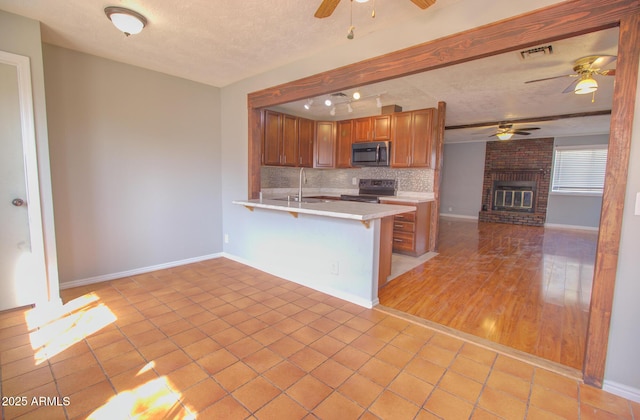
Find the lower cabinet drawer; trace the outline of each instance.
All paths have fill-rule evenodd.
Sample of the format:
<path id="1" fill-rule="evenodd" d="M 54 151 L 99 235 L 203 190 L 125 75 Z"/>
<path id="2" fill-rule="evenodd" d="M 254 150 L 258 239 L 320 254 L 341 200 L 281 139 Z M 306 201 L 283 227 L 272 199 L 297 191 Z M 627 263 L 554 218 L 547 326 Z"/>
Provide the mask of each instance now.
<path id="1" fill-rule="evenodd" d="M 393 238 L 393 248 L 398 250 L 413 251 L 415 242 L 414 235 L 410 233 L 400 232 L 394 231 Z"/>
<path id="2" fill-rule="evenodd" d="M 395 221 L 403 221 L 414 222 L 416 217 L 416 212 L 414 211 L 415 212 L 411 212 L 399 214 L 394 216 Z"/>
<path id="3" fill-rule="evenodd" d="M 394 220 L 393 226 L 394 232 L 415 232 L 415 223 L 396 220 Z"/>

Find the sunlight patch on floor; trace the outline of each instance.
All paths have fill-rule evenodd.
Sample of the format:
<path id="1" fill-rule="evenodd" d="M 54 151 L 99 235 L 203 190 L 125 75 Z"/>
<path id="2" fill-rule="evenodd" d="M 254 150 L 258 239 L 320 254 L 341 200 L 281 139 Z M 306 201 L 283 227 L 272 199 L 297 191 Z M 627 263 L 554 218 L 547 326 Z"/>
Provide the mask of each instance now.
<path id="1" fill-rule="evenodd" d="M 30 334 L 31 345 L 35 352 L 36 363 L 39 364 L 58 354 L 117 320 L 117 318 L 105 304 L 99 302 L 99 296 L 93 292 L 75 299 L 62 306 L 49 306 L 37 307 L 27 312 L 25 316 L 29 330 L 33 330 Z"/>
<path id="2" fill-rule="evenodd" d="M 180 404 L 181 393 L 173 389 L 169 383 L 167 377 L 163 376 L 145 383 L 134 389 L 122 392 L 112 398 L 105 404 L 89 415 L 86 419 L 101 420 L 111 420 L 117 418 L 143 419 L 152 418 L 165 418 L 187 420 L 196 418 L 196 416 Z"/>

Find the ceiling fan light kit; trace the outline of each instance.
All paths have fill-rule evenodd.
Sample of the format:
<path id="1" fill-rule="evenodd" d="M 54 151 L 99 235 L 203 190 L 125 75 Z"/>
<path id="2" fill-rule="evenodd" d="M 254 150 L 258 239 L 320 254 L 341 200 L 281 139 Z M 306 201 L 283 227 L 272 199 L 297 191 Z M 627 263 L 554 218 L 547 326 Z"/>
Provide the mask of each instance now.
<path id="1" fill-rule="evenodd" d="M 503 141 L 509 140 L 515 135 L 530 135 L 529 131 L 533 131 L 541 129 L 538 127 L 518 128 L 514 128 L 512 124 L 502 123 L 498 125 L 498 131 L 488 137 L 492 137 L 494 136 Z"/>
<path id="2" fill-rule="evenodd" d="M 499 139 L 500 140 L 509 140 L 512 138 L 513 134 L 512 132 L 505 132 L 503 133 L 497 133 L 496 135 Z"/>
<path id="3" fill-rule="evenodd" d="M 615 69 L 602 69 L 612 63 L 618 58 L 616 56 L 606 55 L 599 56 L 594 55 L 580 58 L 575 60 L 573 68 L 574 73 L 563 75 L 527 81 L 524 83 L 532 83 L 567 77 L 577 77 L 578 79 L 571 83 L 562 93 L 586 94 L 593 93 L 592 103 L 595 99 L 595 92 L 598 88 L 598 82 L 592 77 L 596 75 L 603 76 L 615 76 Z"/>
<path id="4" fill-rule="evenodd" d="M 598 87 L 598 82 L 589 75 L 589 76 L 581 79 L 577 84 L 574 91 L 575 94 L 588 94 L 596 91 Z"/>
<path id="5" fill-rule="evenodd" d="M 140 33 L 147 23 L 147 19 L 139 13 L 132 10 L 120 7 L 110 6 L 103 9 L 106 15 L 116 28 L 123 32 L 128 37 L 131 35 Z"/>

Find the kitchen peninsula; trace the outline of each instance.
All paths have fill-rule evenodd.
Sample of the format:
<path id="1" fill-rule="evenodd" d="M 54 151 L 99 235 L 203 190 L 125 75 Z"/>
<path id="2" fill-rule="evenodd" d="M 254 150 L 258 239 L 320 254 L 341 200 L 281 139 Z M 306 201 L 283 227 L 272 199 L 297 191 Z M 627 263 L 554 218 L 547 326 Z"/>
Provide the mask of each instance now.
<path id="1" fill-rule="evenodd" d="M 249 258 L 257 268 L 269 273 L 362 306 L 370 308 L 378 304 L 377 291 L 390 274 L 394 216 L 417 210 L 412 206 L 355 202 L 347 201 L 310 199 L 302 202 L 270 199 L 258 200 L 237 200 L 232 203 L 244 206 L 253 213 L 242 228 L 254 239 L 247 244 Z"/>

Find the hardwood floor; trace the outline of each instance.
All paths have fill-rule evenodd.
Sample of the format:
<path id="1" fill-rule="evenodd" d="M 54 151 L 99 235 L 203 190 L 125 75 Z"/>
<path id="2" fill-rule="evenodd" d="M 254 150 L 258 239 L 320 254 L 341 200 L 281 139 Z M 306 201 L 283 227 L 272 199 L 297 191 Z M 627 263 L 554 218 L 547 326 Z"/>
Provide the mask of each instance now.
<path id="1" fill-rule="evenodd" d="M 380 303 L 385 306 L 573 368 L 582 369 L 596 246 L 597 232 L 546 228 L 480 222 L 441 217 L 439 240 L 439 255 L 392 281 L 379 291 Z"/>

